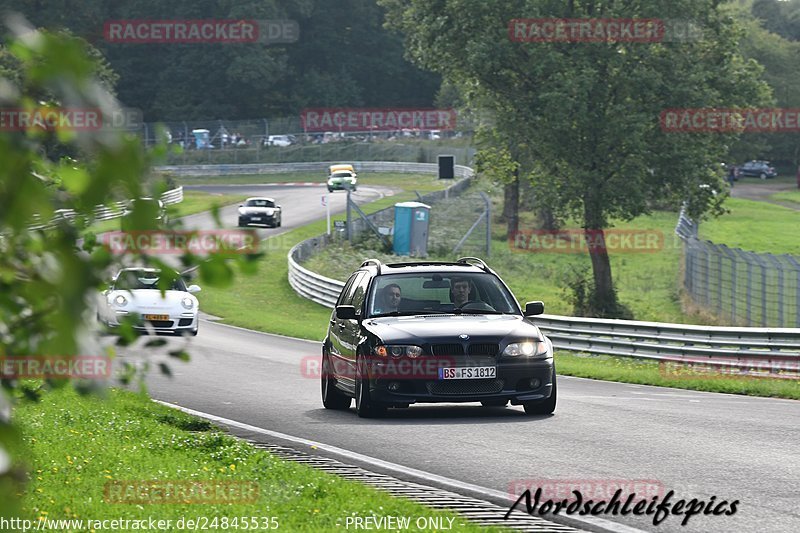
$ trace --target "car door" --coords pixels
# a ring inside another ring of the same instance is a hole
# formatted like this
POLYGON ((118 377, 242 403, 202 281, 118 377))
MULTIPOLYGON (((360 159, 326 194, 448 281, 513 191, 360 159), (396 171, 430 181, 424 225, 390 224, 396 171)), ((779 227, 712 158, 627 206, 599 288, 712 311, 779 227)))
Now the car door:
POLYGON ((349 303, 343 305, 352 305, 355 309, 357 315, 355 319, 344 319, 339 326, 341 333, 341 355, 347 374, 348 379, 342 380, 346 386, 352 386, 355 390, 355 383, 354 378, 357 377, 356 369, 358 348, 362 341, 361 324, 361 319, 364 314, 366 292, 368 288, 371 277, 368 273, 362 271, 362 275, 354 281, 352 293, 349 303))
MULTIPOLYGON (((348 336, 352 334, 347 330, 349 321, 337 318, 335 307, 330 319, 329 336, 329 342, 331 362, 331 368, 336 369, 337 380, 342 380, 352 386, 352 377, 349 353, 350 351, 348 347, 349 343, 348 336)), ((351 305, 353 298, 353 294, 357 287, 359 280, 367 274, 363 270, 353 274, 346 283, 337 301, 336 306, 343 305, 351 305)))

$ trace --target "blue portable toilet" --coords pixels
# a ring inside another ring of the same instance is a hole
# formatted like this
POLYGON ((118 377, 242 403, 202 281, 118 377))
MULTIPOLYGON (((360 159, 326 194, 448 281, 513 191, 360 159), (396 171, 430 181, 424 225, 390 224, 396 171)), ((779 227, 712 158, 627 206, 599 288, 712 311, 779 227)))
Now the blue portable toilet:
POLYGON ((427 247, 430 212, 430 206, 419 202, 403 202, 395 204, 395 218, 393 248, 395 255, 423 257, 427 256, 427 247))
POLYGON ((195 129, 191 131, 195 138, 196 148, 199 149, 203 149, 210 148, 210 134, 209 130, 205 129, 195 129))

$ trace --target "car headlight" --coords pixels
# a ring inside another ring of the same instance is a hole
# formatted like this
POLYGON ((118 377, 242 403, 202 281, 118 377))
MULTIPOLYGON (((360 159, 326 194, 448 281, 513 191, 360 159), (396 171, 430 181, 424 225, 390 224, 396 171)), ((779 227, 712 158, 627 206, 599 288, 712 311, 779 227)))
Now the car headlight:
POLYGON ((127 304, 127 299, 122 295, 118 295, 114 298, 113 303, 118 306, 123 307, 127 304))
POLYGON ((412 358, 419 357, 423 352, 421 347, 414 345, 380 345, 375 348, 375 355, 382 357, 396 357, 406 356, 412 358))
POLYGON ((185 309, 190 310, 194 307, 194 300, 188 297, 184 297, 181 301, 181 304, 185 309))
POLYGON ((547 351, 547 343, 543 340, 529 340, 531 341, 526 341, 509 344, 503 352, 502 356, 515 357, 521 356, 526 357, 534 357, 546 355, 547 351))

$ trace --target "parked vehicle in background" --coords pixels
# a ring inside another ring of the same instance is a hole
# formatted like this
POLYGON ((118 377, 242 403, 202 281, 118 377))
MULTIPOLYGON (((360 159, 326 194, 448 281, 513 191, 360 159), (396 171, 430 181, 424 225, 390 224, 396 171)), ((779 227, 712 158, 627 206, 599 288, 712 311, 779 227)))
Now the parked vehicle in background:
POLYGON ((746 176, 759 177, 760 179, 764 179, 777 177, 778 174, 769 161, 759 160, 752 160, 745 163, 739 167, 739 176, 746 176))
POLYGON ((274 146, 285 147, 290 146, 296 142, 295 136, 287 135, 270 135, 265 139, 264 144, 266 146, 274 146))

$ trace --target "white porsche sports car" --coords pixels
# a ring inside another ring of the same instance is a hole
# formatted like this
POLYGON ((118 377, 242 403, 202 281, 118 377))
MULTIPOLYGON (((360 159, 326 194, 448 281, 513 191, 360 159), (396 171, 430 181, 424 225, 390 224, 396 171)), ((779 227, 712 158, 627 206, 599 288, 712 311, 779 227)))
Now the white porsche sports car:
POLYGON ((202 290, 198 285, 186 285, 183 279, 179 276, 169 281, 162 295, 159 285, 161 270, 149 268, 127 268, 121 270, 113 279, 108 290, 103 291, 97 317, 110 328, 118 327, 123 317, 131 315, 136 316, 135 328, 150 333, 171 333, 197 335, 198 327, 199 302, 193 294, 202 290))
POLYGON ((253 197, 247 199, 244 204, 241 204, 238 209, 238 227, 244 227, 252 224, 265 225, 271 227, 281 227, 282 212, 281 206, 275 203, 275 199, 263 197, 253 197))

